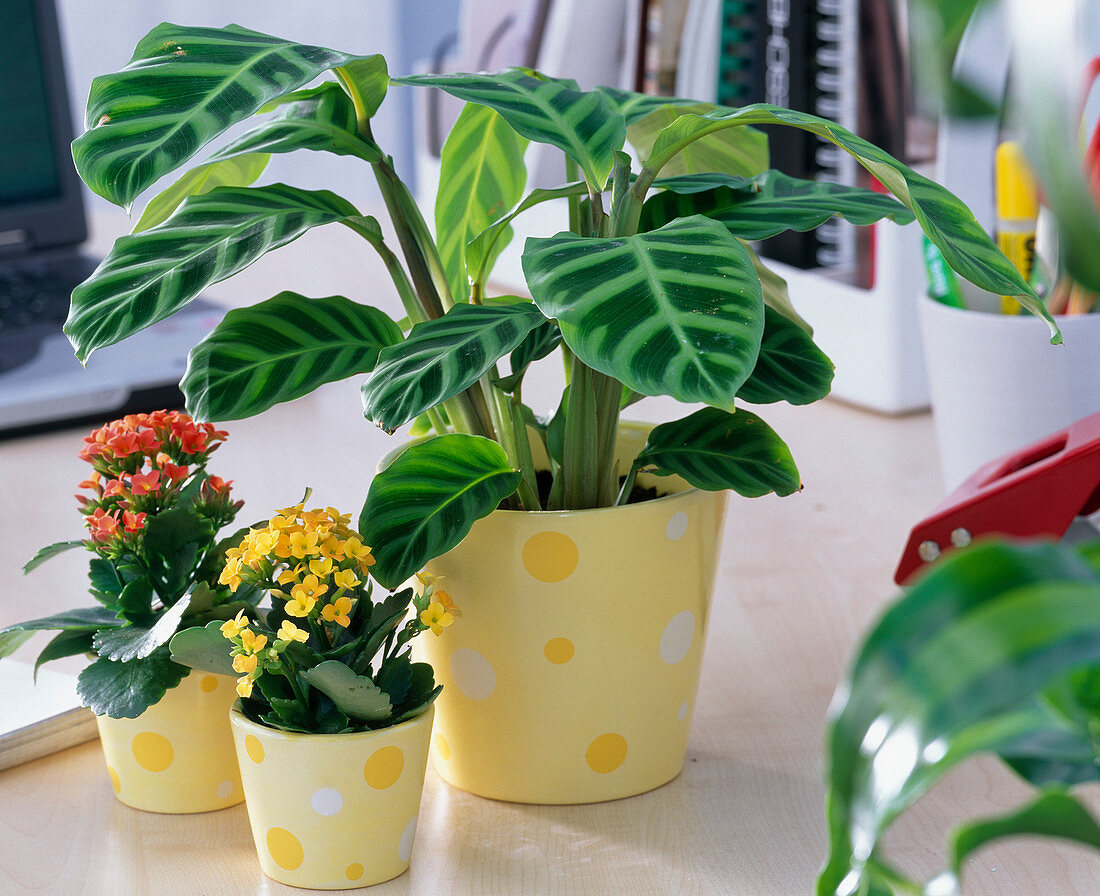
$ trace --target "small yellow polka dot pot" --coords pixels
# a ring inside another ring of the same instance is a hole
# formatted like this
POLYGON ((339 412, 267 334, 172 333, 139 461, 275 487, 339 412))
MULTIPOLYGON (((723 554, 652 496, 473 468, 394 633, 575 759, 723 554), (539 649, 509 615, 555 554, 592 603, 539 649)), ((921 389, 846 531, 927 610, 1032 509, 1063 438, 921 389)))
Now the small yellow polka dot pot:
MULTIPOLYGON (((497 511, 478 521, 463 543, 427 566, 463 613, 440 637, 422 636, 415 645, 420 658, 431 663, 443 688, 433 743, 433 759, 438 773, 455 787, 486 797, 523 803, 564 804, 606 801, 645 792, 670 781, 682 771, 699 678, 726 494, 690 489, 682 480, 648 479, 641 483, 679 491, 654 500, 615 508, 565 512, 497 511)), ((626 435, 640 441, 645 432, 631 429, 626 435)))
POLYGON ((176 687, 169 690, 161 700, 134 719, 96 718, 110 781, 118 799, 126 805, 145 811, 173 814, 200 813, 238 805, 244 798, 228 717, 229 708, 237 697, 234 678, 193 671, 176 687))
POLYGON ((362 887, 393 879, 409 869, 428 757, 434 707, 414 719, 389 728, 351 734, 321 735, 285 732, 252 722, 237 707, 230 714, 251 825, 262 872, 276 881, 301 888, 336 890, 362 887))

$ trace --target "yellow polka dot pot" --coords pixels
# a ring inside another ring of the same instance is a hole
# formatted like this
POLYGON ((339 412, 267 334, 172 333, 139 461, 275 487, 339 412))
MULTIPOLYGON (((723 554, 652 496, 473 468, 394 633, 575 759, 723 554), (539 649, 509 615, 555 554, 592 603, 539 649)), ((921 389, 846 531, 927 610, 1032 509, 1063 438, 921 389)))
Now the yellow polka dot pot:
MULTIPOLYGON (((416 651, 433 665, 442 688, 432 752, 438 773, 453 786, 482 796, 524 803, 565 804, 611 800, 649 791, 677 777, 683 766, 700 672, 726 494, 692 489, 680 479, 639 477, 642 483, 674 492, 651 501, 614 508, 565 512, 497 511, 477 522, 463 543, 427 566, 462 609, 462 617, 439 637, 419 638, 416 651)), ((639 448, 645 431, 630 428, 619 440, 639 448)))
POLYGON ((128 806, 146 811, 173 814, 199 813, 238 805, 244 798, 228 717, 229 709, 237 697, 234 678, 193 671, 176 687, 169 690, 161 700, 134 719, 96 718, 110 781, 118 799, 128 806))
POLYGON ((251 826, 262 871, 276 881, 297 887, 334 890, 362 887, 393 879, 409 868, 428 756, 434 708, 413 719, 389 728, 351 734, 321 735, 285 732, 249 721, 237 706, 230 715, 251 826))

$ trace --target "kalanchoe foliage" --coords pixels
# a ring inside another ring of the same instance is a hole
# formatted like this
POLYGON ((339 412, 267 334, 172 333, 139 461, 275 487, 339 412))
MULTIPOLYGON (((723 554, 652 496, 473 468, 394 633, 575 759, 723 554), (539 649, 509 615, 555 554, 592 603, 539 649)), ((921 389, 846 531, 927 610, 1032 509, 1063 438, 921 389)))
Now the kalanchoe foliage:
POLYGON ((310 510, 301 505, 281 510, 264 528, 254 529, 228 551, 220 582, 235 591, 248 585, 265 590, 271 597, 272 608, 255 614, 243 611, 217 628, 211 626, 182 633, 170 644, 174 660, 221 672, 226 639, 231 642, 232 670, 239 676, 237 688, 245 714, 254 721, 284 730, 314 733, 337 733, 387 727, 422 713, 439 692, 430 665, 412 662, 407 648, 412 638, 429 629, 438 634, 460 614, 445 592, 426 582, 418 595, 410 587, 388 594, 376 604, 369 572, 375 561, 370 549, 350 526, 348 517, 331 508, 310 510), (215 665, 203 665, 212 657, 215 665))
POLYGON ((778 434, 736 422, 742 403, 812 403, 829 393, 833 368, 793 306, 782 282, 744 242, 786 229, 809 230, 838 215, 856 223, 915 220, 957 271, 986 291, 1013 295, 1057 330, 1033 292, 958 198, 832 121, 766 104, 732 108, 603 88, 582 91, 575 82, 526 69, 390 78, 383 57, 349 55, 231 26, 217 30, 163 24, 141 42, 123 70, 96 79, 89 98, 88 131, 73 144, 77 170, 93 190, 126 207, 161 178, 175 173, 174 182, 152 199, 148 227, 120 239, 102 266, 75 293, 65 330, 82 358, 176 312, 203 290, 315 227, 340 223, 379 255, 404 309, 406 337, 355 296, 318 299, 288 294, 234 312, 192 353, 183 386, 191 410, 216 421, 245 417, 305 394, 325 382, 365 373, 364 407, 367 418, 388 430, 410 422, 435 432, 378 475, 361 512, 378 547, 375 578, 388 587, 406 580, 437 553, 462 540, 476 520, 495 509, 566 510, 610 505, 621 499, 619 475, 677 470, 691 485, 750 494, 797 487, 798 477, 778 434), (443 145, 433 230, 372 132, 371 120, 393 84, 437 87, 468 103, 443 145), (379 224, 333 193, 259 182, 265 155, 300 150, 333 152, 353 159, 378 183, 395 241, 392 249, 379 224), (800 181, 770 169, 767 140, 758 125, 809 131, 855 159, 892 194, 800 181), (621 407, 647 394, 703 403, 723 438, 697 443, 698 416, 663 423, 658 464, 619 463, 615 449, 621 407), (556 228, 524 245, 523 268, 531 298, 492 294, 491 269, 524 212, 551 199, 569 205, 556 228), (524 379, 552 354, 564 364, 568 390, 555 427, 528 426, 552 409, 526 405, 524 379), (562 186, 528 191, 522 158, 528 140, 562 152, 562 186), (553 486, 540 496, 533 457, 549 455, 553 486), (762 461, 784 468, 779 477, 749 474, 762 461), (185 164, 209 146, 198 175, 185 164), (409 512, 430 491, 431 513, 409 512), (228 131, 244 121, 252 126, 235 140, 228 131))
POLYGON ((102 426, 87 436, 79 456, 93 468, 76 497, 88 534, 84 540, 46 546, 24 568, 28 572, 65 549, 83 546, 95 555, 89 564, 90 591, 99 606, 21 623, 0 631, 0 657, 9 654, 35 630, 60 631, 41 653, 37 663, 90 651, 98 657, 78 678, 78 691, 84 704, 100 714, 134 718, 183 678, 188 670, 170 660, 167 643, 178 628, 231 617, 243 607, 254 605, 259 592, 249 587, 234 594, 216 579, 221 567, 219 532, 233 521, 243 503, 232 499, 230 483, 206 471, 209 457, 226 438, 226 433, 178 411, 130 415, 102 426))

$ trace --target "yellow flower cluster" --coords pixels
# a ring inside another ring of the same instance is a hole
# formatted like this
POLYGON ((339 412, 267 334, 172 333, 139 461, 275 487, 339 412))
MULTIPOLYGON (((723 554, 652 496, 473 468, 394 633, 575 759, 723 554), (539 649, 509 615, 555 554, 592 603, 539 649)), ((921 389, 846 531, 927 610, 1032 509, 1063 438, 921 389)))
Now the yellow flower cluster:
POLYGON ((319 603, 328 598, 319 612, 324 620, 346 627, 350 622, 349 613, 355 603, 345 593, 362 584, 374 562, 370 549, 349 526, 350 517, 330 508, 306 511, 299 505, 281 510, 264 529, 252 529, 237 547, 226 551, 226 565, 219 580, 235 592, 242 582, 260 585, 286 601, 285 611, 288 615, 300 618, 310 617, 319 603))
POLYGON ((419 617, 421 624, 438 636, 442 634, 442 629, 452 624, 454 620, 462 615, 460 609, 456 606, 448 593, 436 586, 441 577, 436 577, 426 572, 417 573, 417 578, 423 587, 422 595, 428 599, 428 606, 420 612, 419 617))
POLYGON ((240 697, 251 697, 254 682, 264 669, 278 665, 282 654, 290 642, 304 642, 308 640, 308 633, 287 620, 282 623, 275 640, 269 647, 267 635, 258 633, 249 627, 249 621, 241 610, 235 618, 224 623, 220 629, 222 635, 234 644, 231 654, 233 658, 233 668, 240 676, 236 688, 240 697))

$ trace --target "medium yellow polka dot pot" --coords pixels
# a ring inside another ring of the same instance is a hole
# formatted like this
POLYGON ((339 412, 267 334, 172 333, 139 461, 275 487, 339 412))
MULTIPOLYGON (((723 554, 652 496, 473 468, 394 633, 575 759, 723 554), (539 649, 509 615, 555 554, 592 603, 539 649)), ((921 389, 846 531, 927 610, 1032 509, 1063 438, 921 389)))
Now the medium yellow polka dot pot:
POLYGON ((351 734, 321 735, 284 732, 250 721, 237 707, 230 714, 246 797, 248 813, 262 871, 277 882, 309 889, 349 889, 380 883, 401 875, 409 866, 427 763, 434 708, 411 720, 389 728, 351 734))
POLYGON ((183 814, 216 810, 239 804, 244 798, 228 717, 229 708, 237 697, 233 677, 192 671, 178 686, 167 691, 161 700, 134 719, 96 718, 109 776, 117 798, 127 806, 151 812, 183 814))
MULTIPOLYGON (((415 648, 434 668, 442 690, 432 750, 436 769, 451 785, 482 796, 525 803, 564 804, 612 800, 648 791, 675 778, 683 767, 702 659, 726 493, 694 490, 681 480, 647 478, 641 483, 676 493, 625 507, 567 512, 497 511, 478 521, 463 543, 427 566, 462 611, 462 617, 437 637, 421 637, 415 648)), ((644 430, 627 431, 636 443, 644 439, 644 430)))

